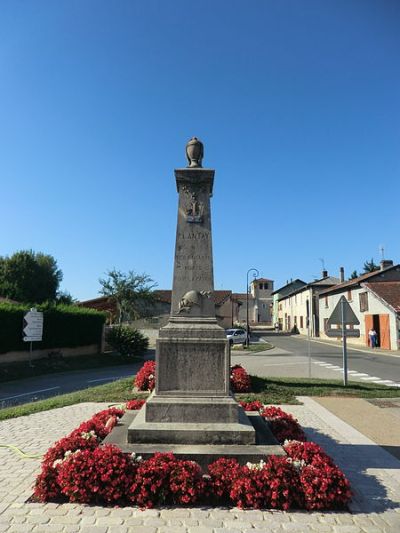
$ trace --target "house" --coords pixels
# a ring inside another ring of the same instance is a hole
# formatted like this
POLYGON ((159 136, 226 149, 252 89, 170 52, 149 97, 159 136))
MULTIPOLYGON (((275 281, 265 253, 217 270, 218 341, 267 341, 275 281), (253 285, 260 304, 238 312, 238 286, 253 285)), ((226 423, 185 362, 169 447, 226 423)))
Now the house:
POLYGON ((321 338, 328 338, 325 332, 327 328, 327 322, 338 302, 341 297, 345 297, 360 322, 360 326, 353 326, 360 330, 360 338, 350 337, 349 342, 368 346, 368 331, 373 328, 377 332, 378 340, 378 346, 383 349, 392 350, 400 349, 400 339, 399 335, 400 323, 400 264, 393 265, 393 261, 383 260, 380 265, 380 269, 344 282, 323 291, 319 294, 319 310, 321 322, 321 338))
MULTIPOLYGON (((170 315, 172 290, 155 290, 154 293, 155 298, 154 302, 150 308, 146 309, 146 318, 135 321, 134 326, 140 328, 152 326, 159 328, 166 324, 170 315)), ((225 329, 233 326, 234 317, 237 316, 240 304, 236 299, 232 297, 232 291, 226 290, 218 290, 213 293, 214 304, 215 303, 216 316, 218 324, 225 329)), ((109 316, 108 323, 114 323, 117 319, 118 314, 116 305, 112 298, 103 296, 94 299, 81 302, 78 304, 84 307, 89 307, 101 311, 107 312, 109 316)))
POLYGON ((279 324, 279 329, 281 330, 283 329, 283 325, 279 318, 279 299, 287 295, 301 287, 303 287, 307 284, 305 282, 297 278, 296 280, 288 282, 283 286, 273 292, 272 293, 273 300, 272 315, 273 313, 272 320, 273 324, 279 324))
POLYGON ((318 338, 320 330, 319 307, 319 295, 323 290, 339 284, 341 279, 328 275, 327 271, 323 269, 321 278, 300 286, 278 298, 278 319, 283 331, 289 332, 294 330, 302 334, 308 334, 308 328, 309 326, 310 335, 318 338))
POLYGON ((245 293, 234 293, 233 298, 237 300, 240 304, 238 307, 238 313, 234 321, 240 323, 247 323, 247 301, 248 303, 248 308, 249 324, 254 325, 259 324, 268 325, 272 325, 272 294, 274 285, 274 281, 266 278, 259 278, 253 280, 250 285, 250 290, 248 295, 245 293))

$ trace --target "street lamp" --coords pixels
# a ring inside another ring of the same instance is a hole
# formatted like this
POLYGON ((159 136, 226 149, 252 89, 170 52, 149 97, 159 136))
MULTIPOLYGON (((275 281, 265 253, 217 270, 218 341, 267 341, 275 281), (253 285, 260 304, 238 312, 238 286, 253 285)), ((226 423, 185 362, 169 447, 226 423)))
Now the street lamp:
POLYGON ((249 273, 253 271, 254 273, 254 278, 258 277, 259 276, 259 272, 258 270, 254 268, 250 268, 247 272, 246 281, 246 334, 247 332, 246 339, 246 345, 248 349, 249 343, 249 282, 248 277, 249 279, 249 273))

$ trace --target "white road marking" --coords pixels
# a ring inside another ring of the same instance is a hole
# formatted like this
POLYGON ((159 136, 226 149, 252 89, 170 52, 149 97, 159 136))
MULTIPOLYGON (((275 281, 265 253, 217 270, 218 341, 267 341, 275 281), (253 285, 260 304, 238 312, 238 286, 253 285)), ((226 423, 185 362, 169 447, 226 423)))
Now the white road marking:
POLYGON ((368 376, 368 374, 362 373, 360 373, 356 371, 348 371, 348 373, 352 375, 354 377, 364 377, 368 376))
POLYGON ((125 376, 121 376, 117 377, 110 377, 97 379, 91 380, 87 380, 87 383, 92 383, 96 382, 105 381, 116 380, 121 379, 125 376))
POLYGON ((57 386, 55 387, 33 391, 30 392, 17 395, 4 398, 0 398, 0 402, 6 401, 8 400, 17 398, 30 395, 36 394, 53 390, 59 389, 61 387, 57 386))
POLYGON ((367 376, 369 377, 365 377, 361 378, 362 380, 367 381, 379 380, 381 378, 374 376, 367 376))
POLYGON ((392 380, 376 380, 378 381, 374 381, 373 383, 380 384, 390 384, 390 385, 394 383, 392 380))
POLYGON ((267 363, 263 365, 266 366, 287 366, 300 365, 304 365, 307 363, 305 362, 298 362, 290 363, 284 362, 286 363, 267 363))

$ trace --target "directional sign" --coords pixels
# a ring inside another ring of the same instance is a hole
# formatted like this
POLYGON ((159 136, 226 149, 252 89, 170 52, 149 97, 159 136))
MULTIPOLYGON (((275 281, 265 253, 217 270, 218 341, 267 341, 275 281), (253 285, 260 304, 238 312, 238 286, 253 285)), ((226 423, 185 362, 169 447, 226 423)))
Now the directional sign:
POLYGON ((23 341, 28 342, 35 342, 42 341, 43 329, 43 313, 35 310, 37 309, 32 309, 24 315, 23 332, 23 341))
MULTIPOLYGON (((332 313, 327 322, 327 326, 337 325, 342 324, 342 318, 345 325, 359 325, 360 322, 352 309, 350 305, 344 296, 342 296, 339 301, 332 313), (343 305, 343 312, 342 309, 342 303, 343 305)), ((346 333, 350 330, 346 330, 346 333)))

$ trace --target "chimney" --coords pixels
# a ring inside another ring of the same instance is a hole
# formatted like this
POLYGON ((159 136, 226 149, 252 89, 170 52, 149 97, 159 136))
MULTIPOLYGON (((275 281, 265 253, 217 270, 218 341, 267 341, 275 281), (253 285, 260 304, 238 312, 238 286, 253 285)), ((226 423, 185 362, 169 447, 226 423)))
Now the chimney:
POLYGON ((324 269, 323 271, 322 269, 322 278, 327 278, 328 276, 328 271, 324 269))
POLYGON ((380 263, 380 270, 384 270, 392 266, 393 266, 393 260, 383 259, 382 259, 380 263))
POLYGON ((343 283, 344 281, 344 267, 340 267, 340 282, 343 283))

